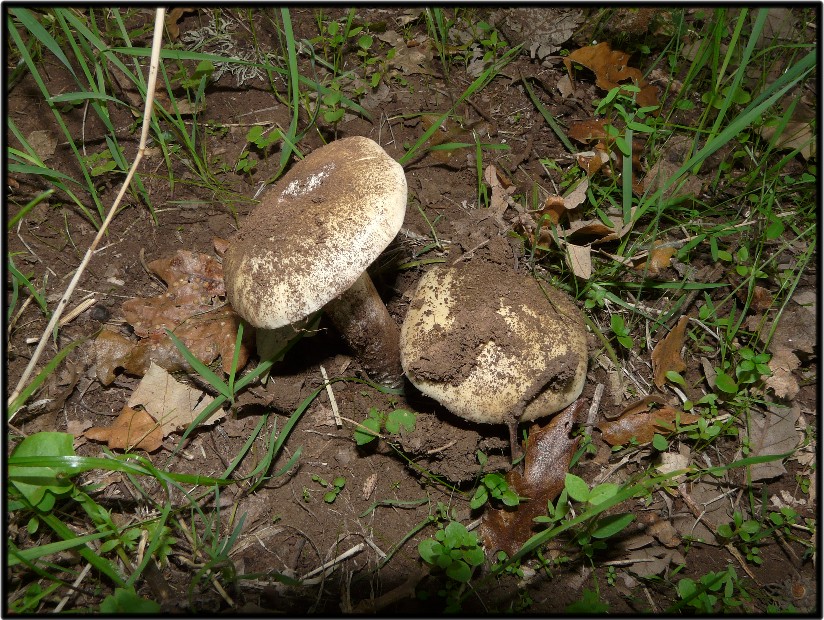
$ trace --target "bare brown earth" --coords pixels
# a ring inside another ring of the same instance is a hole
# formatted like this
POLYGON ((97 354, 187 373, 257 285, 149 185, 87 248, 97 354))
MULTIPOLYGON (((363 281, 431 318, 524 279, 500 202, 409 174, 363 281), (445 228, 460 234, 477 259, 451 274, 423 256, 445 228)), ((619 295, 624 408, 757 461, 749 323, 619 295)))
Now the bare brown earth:
MULTIPOLYGON (((230 557, 234 574, 248 579, 222 579, 228 600, 203 579, 191 590, 194 569, 177 555, 138 591, 173 612, 337 613, 342 612, 425 613, 442 611, 443 576, 431 576, 417 553, 417 543, 435 532, 432 525, 416 530, 443 502, 465 525, 481 516, 467 503, 480 470, 478 450, 490 457, 485 471, 510 469, 506 427, 474 424, 456 417, 406 383, 404 395, 384 394, 356 381, 338 381, 332 386, 342 417, 361 422, 372 407, 385 412, 401 407, 418 412, 415 431, 401 433, 391 445, 383 440, 356 447, 351 423, 336 427, 326 392, 316 398, 293 429, 273 472, 300 448, 298 465, 248 495, 244 484, 223 488, 219 494, 221 536, 227 536, 230 513, 246 517, 230 557), (301 576, 358 545, 359 550, 316 584, 290 588, 264 576, 272 571, 301 576), (334 503, 323 502, 324 489, 312 477, 347 479, 334 503), (393 590, 400 598, 380 598, 393 590)), ((142 264, 185 249, 214 255, 213 239, 231 237, 253 205, 256 190, 277 171, 277 153, 261 160, 253 175, 219 174, 226 193, 218 196, 178 162, 172 188, 161 157, 150 153, 141 170, 157 219, 132 195, 112 223, 107 238, 93 258, 70 305, 91 294, 96 305, 60 330, 60 343, 89 339, 72 353, 34 400, 51 399, 16 416, 13 429, 26 436, 44 430, 66 431, 71 423, 104 427, 118 414, 141 379, 123 374, 105 388, 95 378, 90 342, 104 325, 129 334, 120 306, 129 298, 157 296, 164 289, 142 264)), ((753 597, 742 612, 763 612, 768 604, 814 608, 815 570, 801 545, 767 539, 761 548, 764 564, 743 566, 727 547, 691 541, 679 530, 676 546, 651 545, 649 559, 677 552, 680 556, 647 580, 622 541, 661 521, 696 520, 683 496, 661 492, 624 506, 638 515, 635 523, 590 565, 570 544, 558 544, 546 552, 559 561, 551 571, 534 571, 524 580, 508 577, 475 582, 462 610, 471 614, 499 612, 558 613, 596 587, 612 613, 660 613, 675 601, 674 582, 733 566, 753 597), (610 560, 616 575, 613 586, 607 580, 610 560)), ((476 205, 478 182, 473 153, 444 163, 427 154, 406 167, 410 199, 403 231, 372 270, 376 284, 397 324, 402 323, 413 287, 427 266, 399 269, 437 235, 442 246, 423 258, 483 260, 504 249, 503 264, 525 270, 523 247, 476 205)), ((171 435, 150 459, 161 468, 218 477, 239 451, 266 408, 278 411, 277 428, 322 383, 321 364, 332 378, 359 377, 360 366, 324 319, 316 336, 303 339, 275 369, 267 386, 256 385, 240 396, 236 410, 218 424, 193 433, 181 452, 170 456, 179 436, 171 435)), ((534 184, 548 185, 541 159, 555 159, 564 167, 573 164, 518 82, 518 75, 534 76, 543 84, 554 84, 565 72, 560 62, 542 64, 525 54, 512 63, 468 105, 458 108, 466 124, 487 122, 485 141, 510 145, 511 151, 488 151, 484 157, 511 176, 520 193, 529 195, 534 184)), ((444 110, 473 80, 457 65, 446 79, 436 57, 428 74, 406 74, 406 88, 395 82, 370 109, 375 122, 348 115, 337 127, 309 132, 299 146, 306 154, 330 138, 363 135, 378 141, 397 160, 424 130, 419 120, 400 117, 411 112, 444 110)), ((33 210, 7 237, 7 248, 22 269, 49 277, 44 291, 52 303, 58 299, 96 231, 71 204, 56 197, 33 210)), ((264 120, 289 126, 289 112, 258 79, 237 88, 234 77, 226 74, 209 92, 200 123, 227 126, 226 135, 206 137, 205 150, 214 161, 235 162, 243 149, 249 124, 264 120)), ((573 469, 590 483, 612 469, 610 481, 621 483, 650 464, 651 451, 640 451, 622 467, 595 430, 592 450, 573 469)), ((18 321, 7 342, 6 379, 15 386, 34 348, 26 339, 39 337, 47 322, 33 303, 18 321)), ((33 83, 26 77, 8 94, 7 111, 25 135, 55 123, 33 83)), ((125 518, 146 506, 126 479, 100 472, 85 477, 103 485, 97 500, 125 518)), ((589 404, 599 384, 607 386, 597 418, 614 418, 632 399, 614 392, 609 369, 592 359, 583 395, 589 404)), ((579 95, 566 101, 552 88, 537 94, 551 113, 567 122, 588 117, 584 102, 599 96, 591 81, 582 80, 579 95)), ((795 476, 805 466, 791 459, 783 476, 754 485, 754 494, 765 499, 784 492, 803 501, 795 476)), ((537 268, 576 296, 576 281, 558 254, 544 259, 537 268)), ((99 127, 78 108, 67 113, 71 131, 94 150, 99 127)), ((717 481, 717 494, 734 490, 723 508, 729 517, 742 497, 743 473, 736 469, 717 481)), ((817 424, 815 381, 805 381, 794 400, 809 425, 817 424)), ((10 215, 42 189, 34 179, 19 177, 8 198, 10 215)), ((134 117, 119 107, 113 110, 128 156, 135 153, 134 117)), ((311 7, 291 12, 297 39, 314 37, 317 28, 311 7)), ((736 437, 723 437, 708 451, 717 462, 732 461, 740 445, 736 437)), ((77 167, 67 146, 61 143, 48 165, 75 175, 77 167)), ((73 86, 59 66, 48 66, 49 90, 55 94, 73 86)), ((362 9, 360 19, 390 23, 399 9, 362 9)), ((688 352, 687 385, 700 384, 699 355, 688 352)), ((15 521, 8 532, 19 547, 38 543, 15 521)), ((815 262, 799 283, 798 291, 818 289, 815 262)), ((78 437, 77 454, 99 456, 101 445, 78 437)), ((112 176, 101 189, 104 204, 112 203, 120 178, 112 176)), ((816 518, 814 498, 793 507, 804 517, 816 518)), ((194 13, 179 23, 182 32, 196 27, 204 16, 194 13)), ((799 372, 817 377, 816 357, 812 354, 799 372)), ((251 457, 234 474, 239 478, 253 470, 257 457, 251 457)), ((78 595, 76 606, 96 604, 91 592, 78 595)), ((144 480, 146 493, 159 497, 162 489, 144 480)), ((648 366, 631 369, 652 383, 648 366)), ((709 264, 709 255, 698 254, 693 265, 709 264)), ((12 587, 32 578, 15 573, 12 587)), ((660 277, 679 280, 671 266, 660 277)), ((649 301, 666 310, 667 298, 649 301)), ((599 309, 598 325, 610 324, 599 309)))

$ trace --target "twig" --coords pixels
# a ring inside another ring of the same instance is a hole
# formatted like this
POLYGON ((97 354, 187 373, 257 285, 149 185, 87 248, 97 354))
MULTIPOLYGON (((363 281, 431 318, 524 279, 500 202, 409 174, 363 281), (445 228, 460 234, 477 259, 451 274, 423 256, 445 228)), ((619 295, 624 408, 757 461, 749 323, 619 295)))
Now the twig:
POLYGON ((326 389, 334 417, 337 428, 342 428, 342 420, 339 411, 335 396, 331 387, 325 367, 320 364, 320 370, 324 381, 326 385, 326 389))
POLYGON ((360 543, 331 560, 325 563, 301 577, 301 581, 306 582, 306 580, 321 572, 333 567, 344 560, 362 551, 366 547, 365 543, 360 543))
POLYGON ((158 8, 156 14, 151 59, 147 85, 146 103, 138 152, 118 194, 107 215, 61 299, 58 303, 31 359, 14 390, 9 397, 7 403, 10 404, 17 398, 29 379, 51 335, 70 299, 84 271, 106 231, 118 208, 145 153, 150 127, 151 116, 157 79, 164 26, 165 8, 158 8))
POLYGON ((86 299, 80 303, 59 322, 59 327, 63 327, 67 324, 72 321, 83 312, 95 304, 97 301, 94 297, 86 299))
POLYGON ((91 568, 91 564, 87 563, 77 578, 72 585, 73 589, 62 599, 54 609, 53 613, 60 613, 65 606, 77 593, 76 587, 77 589, 91 568))
POLYGON ((601 402, 605 388, 604 384, 598 383, 594 392, 592 402, 588 411, 587 419, 584 426, 590 434, 595 425, 600 407, 601 402))

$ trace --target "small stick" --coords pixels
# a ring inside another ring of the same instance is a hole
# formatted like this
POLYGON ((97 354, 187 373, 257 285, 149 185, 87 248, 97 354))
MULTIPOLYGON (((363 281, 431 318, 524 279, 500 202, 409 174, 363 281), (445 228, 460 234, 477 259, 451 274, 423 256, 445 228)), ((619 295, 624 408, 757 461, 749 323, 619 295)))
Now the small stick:
POLYGON ((587 419, 584 426, 590 434, 595 424, 605 388, 604 384, 599 383, 596 387, 590 407, 588 411, 587 419))
POLYGON ((80 303, 63 318, 59 323, 59 327, 63 327, 67 324, 72 321, 83 312, 95 304, 97 300, 94 298, 84 300, 80 303))
POLYGON ((329 568, 333 567, 344 560, 362 551, 366 547, 365 543, 359 543, 359 544, 313 570, 301 577, 301 582, 329 568))
POLYGON ((330 402, 336 425, 338 428, 342 428, 342 420, 339 411, 335 396, 331 387, 325 367, 320 364, 320 369, 323 379, 326 384, 326 389, 330 402))
POLYGON ((87 575, 92 565, 87 563, 77 578, 72 585, 74 589, 69 592, 58 604, 52 613, 60 613, 64 607, 77 593, 76 589, 87 575))
POLYGON ((47 343, 82 275, 97 247, 105 234, 118 208, 145 153, 150 127, 151 116, 157 80, 164 27, 165 8, 158 8, 156 14, 151 60, 147 84, 147 91, 142 130, 138 151, 132 165, 112 206, 62 297, 58 303, 33 355, 16 386, 6 402, 10 404, 17 398, 29 379, 47 343))

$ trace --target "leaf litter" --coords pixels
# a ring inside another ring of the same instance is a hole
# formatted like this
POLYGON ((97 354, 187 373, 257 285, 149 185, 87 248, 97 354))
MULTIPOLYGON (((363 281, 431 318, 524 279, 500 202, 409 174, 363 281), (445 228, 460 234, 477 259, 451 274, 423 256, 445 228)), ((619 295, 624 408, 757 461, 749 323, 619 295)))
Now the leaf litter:
MULTIPOLYGON (((110 329, 103 329, 95 340, 96 370, 99 380, 106 386, 115 380, 117 368, 122 368, 129 374, 140 376, 146 373, 152 361, 169 371, 193 371, 166 333, 166 329, 171 330, 202 363, 210 365, 220 356, 222 369, 228 373, 231 367, 240 318, 222 299, 225 295, 221 265, 211 256, 178 249, 175 256, 150 262, 147 267, 169 285, 166 292, 151 298, 135 298, 125 301, 122 306, 124 317, 141 339, 136 341, 110 329)), ((252 350, 254 330, 246 325, 238 357, 238 369, 245 367, 252 350)))
MULTIPOLYGON (((174 379, 171 375, 158 365, 151 363, 150 367, 118 417, 111 425, 104 427, 93 427, 86 430, 85 435, 88 439, 107 442, 109 449, 141 449, 152 452, 161 447, 163 438, 174 432, 188 427, 211 402, 213 398, 174 379)), ((218 409, 202 424, 206 425, 214 423, 225 415, 223 409, 218 409)))

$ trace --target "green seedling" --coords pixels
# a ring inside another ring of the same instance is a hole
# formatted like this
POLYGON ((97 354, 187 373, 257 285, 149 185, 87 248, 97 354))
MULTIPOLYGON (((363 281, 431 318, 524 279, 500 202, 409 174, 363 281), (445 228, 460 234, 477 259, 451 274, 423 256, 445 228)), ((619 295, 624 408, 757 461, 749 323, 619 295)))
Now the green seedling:
POLYGON ((685 606, 692 608, 698 613, 707 614, 740 612, 744 601, 750 601, 751 597, 739 579, 731 564, 725 571, 707 572, 697 582, 690 578, 683 578, 678 581, 677 588, 678 595, 681 600, 667 611, 672 613, 685 606))
MULTIPOLYGON (((635 518, 635 514, 627 513, 611 515, 592 520, 581 530, 575 534, 574 541, 579 545, 586 556, 591 559, 596 552, 608 548, 605 540, 617 534, 627 527, 635 518)), ((619 485, 612 483, 602 483, 590 489, 584 480, 574 474, 566 473, 564 488, 570 499, 585 505, 586 509, 594 509, 616 496, 621 489, 619 485)))
POLYGON ((422 559, 428 564, 444 571, 448 578, 464 584, 470 580, 473 568, 484 563, 484 552, 474 532, 468 532, 462 524, 456 521, 451 521, 444 527, 440 527, 433 538, 425 539, 419 543, 418 550, 422 559))
POLYGON ((324 495, 323 498, 326 503, 333 503, 344 487, 346 481, 344 477, 340 476, 337 477, 330 483, 314 473, 311 478, 315 482, 316 482, 323 487, 329 489, 324 495))
POLYGON ((526 498, 521 497, 510 488, 504 476, 497 473, 489 473, 483 477, 470 502, 471 509, 477 509, 483 506, 491 498, 501 501, 505 506, 514 507, 526 498))
POLYGON ((615 335, 617 340, 621 346, 627 349, 632 349, 634 343, 629 328, 626 326, 622 315, 615 313, 613 313, 610 318, 611 329, 615 335))
POLYGON ((747 560, 757 565, 764 563, 760 554, 760 549, 754 544, 770 532, 764 532, 761 522, 751 519, 744 520, 741 511, 735 511, 732 522, 717 525, 717 533, 724 541, 736 543, 745 553, 747 560))
POLYGON ((368 444, 381 436, 381 428, 384 428, 388 433, 395 434, 400 433, 402 428, 409 432, 414 431, 416 419, 416 413, 402 409, 396 409, 386 414, 373 407, 370 410, 367 418, 361 422, 361 425, 354 430, 354 437, 356 442, 359 446, 368 444))

